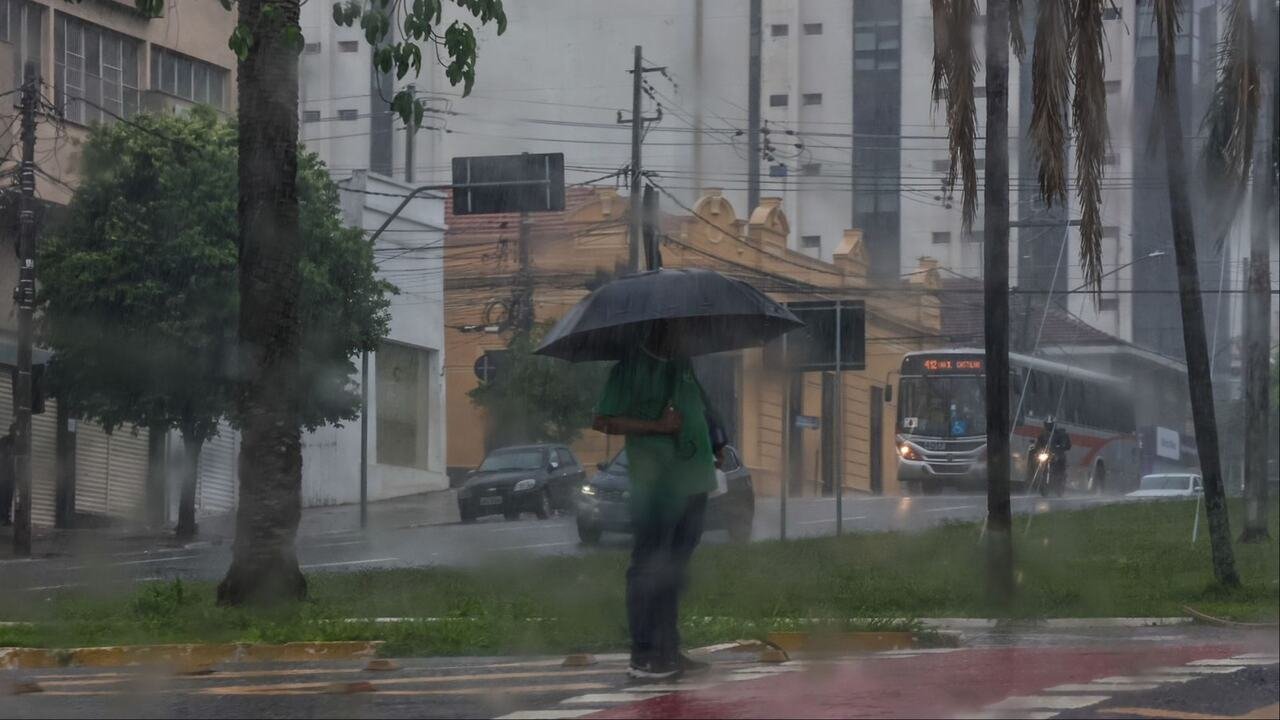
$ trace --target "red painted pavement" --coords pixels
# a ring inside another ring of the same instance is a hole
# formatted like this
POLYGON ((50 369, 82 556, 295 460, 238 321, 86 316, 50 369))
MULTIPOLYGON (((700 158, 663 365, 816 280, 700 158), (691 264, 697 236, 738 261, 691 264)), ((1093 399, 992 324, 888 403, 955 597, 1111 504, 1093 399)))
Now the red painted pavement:
POLYGON ((978 649, 907 657, 870 657, 829 665, 821 665, 757 680, 729 682, 707 690, 672 693, 589 715, 593 718, 943 718, 977 710, 1013 695, 1030 695, 1059 684, 1087 682, 1101 677, 1136 674, 1155 667, 1183 665, 1197 659, 1231 656, 1242 651, 1240 647, 1223 645, 1138 645, 1106 648, 1068 647, 978 649))

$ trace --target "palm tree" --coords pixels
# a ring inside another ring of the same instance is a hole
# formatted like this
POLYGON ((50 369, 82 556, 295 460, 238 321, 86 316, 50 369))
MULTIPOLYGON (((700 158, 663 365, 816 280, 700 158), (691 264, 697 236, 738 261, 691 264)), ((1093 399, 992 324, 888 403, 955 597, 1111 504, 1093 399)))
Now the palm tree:
MULTIPOLYGON (((1076 184, 1081 208, 1080 257, 1087 283, 1098 288, 1101 274, 1101 180, 1107 141, 1103 10, 1112 0, 1041 0, 1038 7, 1033 59, 1033 113, 1031 140, 1040 168, 1041 195, 1049 205, 1066 200, 1067 185, 1064 149, 1068 142, 1067 102, 1072 86, 1071 121, 1076 130, 1076 184)), ((1008 244, 1009 240, 1008 161, 1008 56, 1011 48, 1020 59, 1024 52, 1020 0, 991 0, 987 7, 987 107, 984 206, 984 289, 988 426, 988 589, 994 601, 1005 602, 1012 596, 1013 580, 1009 483, 1010 477, 1008 395, 1008 244)), ((949 132, 950 165, 944 183, 949 191, 961 182, 963 226, 968 232, 976 211, 977 184, 975 167, 976 105, 974 99, 975 60, 970 32, 977 8, 973 0, 932 0, 934 24, 933 99, 944 106, 949 132)))
POLYGON ((1157 42, 1157 118, 1163 135, 1174 250, 1177 269, 1182 326, 1194 426, 1204 486, 1205 507, 1208 515, 1214 574, 1219 583, 1228 587, 1238 586, 1240 581, 1235 569, 1220 460, 1208 347, 1196 255, 1195 231, 1192 220, 1176 74, 1176 43, 1180 30, 1181 0, 1153 0, 1157 42))
MULTIPOLYGON (((1253 542, 1269 539, 1268 510, 1267 460, 1271 445, 1268 425, 1270 420, 1269 366, 1270 324, 1269 216, 1277 186, 1274 137, 1269 139, 1264 130, 1262 146, 1257 146, 1260 101, 1263 87, 1259 58, 1264 58, 1275 81, 1275 47, 1270 47, 1275 35, 1275 2, 1261 2, 1263 26, 1261 33, 1253 25, 1248 0, 1234 0, 1226 9, 1226 29, 1218 56, 1218 78, 1212 102, 1203 121, 1209 140, 1205 147, 1204 164, 1211 187, 1225 188, 1228 201, 1221 204, 1223 232, 1241 207, 1252 166, 1252 227, 1244 328, 1245 343, 1245 465, 1246 513, 1240 542, 1253 542)), ((1276 120, 1273 106, 1269 121, 1274 125, 1276 120)))

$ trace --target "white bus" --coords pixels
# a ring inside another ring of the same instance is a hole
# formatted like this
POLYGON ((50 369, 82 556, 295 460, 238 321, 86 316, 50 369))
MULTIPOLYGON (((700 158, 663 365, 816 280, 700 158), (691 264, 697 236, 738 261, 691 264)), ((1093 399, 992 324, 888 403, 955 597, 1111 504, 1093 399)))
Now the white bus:
MULTIPOLYGON (((1029 448, 1050 419, 1069 434, 1072 447, 1068 454, 1068 488, 1086 492, 1126 492, 1138 483, 1138 459, 1133 400, 1126 384, 1117 378, 1060 363, 1011 353, 1010 414, 1013 428, 1011 478, 1014 492, 1027 489, 1029 448)), ((899 482, 907 494, 932 494, 946 489, 985 489, 987 476, 985 384, 985 357, 981 349, 910 352, 903 359, 898 386, 896 437, 899 482)))

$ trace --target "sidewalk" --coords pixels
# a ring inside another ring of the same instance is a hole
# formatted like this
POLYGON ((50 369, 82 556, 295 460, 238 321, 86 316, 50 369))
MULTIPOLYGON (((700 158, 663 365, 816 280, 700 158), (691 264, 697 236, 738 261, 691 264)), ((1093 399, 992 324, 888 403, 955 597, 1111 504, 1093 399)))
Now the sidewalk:
MULTIPOLYGON (((190 548, 230 544, 234 538, 234 513, 199 518, 197 537, 182 543, 174 537, 172 528, 149 528, 136 523, 122 522, 96 527, 68 529, 36 528, 33 533, 33 555, 37 557, 116 553, 132 550, 163 548, 190 548)), ((372 502, 367 505, 367 527, 369 531, 378 532, 454 522, 459 521, 455 490, 449 489, 372 502)), ((360 531, 360 509, 358 504, 303 508, 298 537, 311 537, 360 531)), ((12 558, 12 527, 1 527, 0 532, 0 559, 12 558)))

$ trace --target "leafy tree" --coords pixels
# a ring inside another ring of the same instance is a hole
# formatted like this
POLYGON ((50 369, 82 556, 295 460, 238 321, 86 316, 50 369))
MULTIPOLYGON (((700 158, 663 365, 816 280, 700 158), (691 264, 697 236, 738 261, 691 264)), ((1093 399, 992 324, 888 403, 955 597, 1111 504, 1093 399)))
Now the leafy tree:
MULTIPOLYGON (((177 535, 193 535, 196 465, 201 446, 217 432, 218 421, 225 417, 240 425, 233 400, 238 379, 235 350, 239 294, 236 278, 237 130, 206 108, 198 108, 184 116, 141 116, 133 122, 93 128, 84 147, 82 180, 71 201, 67 219, 41 248, 43 329, 56 354, 50 368, 50 384, 71 411, 101 422, 109 432, 127 424, 163 431, 180 430, 186 450, 177 535)), ((343 226, 336 189, 315 154, 301 155, 298 181, 302 246, 300 312, 302 331, 294 426, 312 428, 357 417, 360 397, 351 383, 354 353, 374 349, 387 330, 389 285, 376 279, 372 253, 360 230, 343 226)))
MULTIPOLYGON (((293 421, 299 383, 301 266, 297 177, 298 103, 298 55, 305 45, 298 18, 303 0, 218 0, 225 9, 237 11, 237 24, 227 43, 238 57, 239 197, 237 205, 240 295, 238 345, 240 380, 236 400, 243 429, 240 463, 240 493, 232 563, 217 592, 219 604, 268 603, 306 597, 306 583, 298 565, 294 543, 301 512, 301 437, 293 421)), ((429 45, 452 85, 462 84, 467 95, 476 77, 477 43, 472 26, 458 19, 443 27, 443 0, 346 0, 332 4, 334 22, 348 27, 358 22, 371 46, 376 48, 375 65, 384 72, 394 69, 399 78, 422 72, 422 45, 429 45)), ((454 0, 454 4, 482 25, 493 23, 500 35, 506 29, 502 0, 454 0)), ((405 88, 395 93, 391 108, 415 128, 420 124, 424 105, 405 88)), ((166 0, 133 0, 139 12, 154 17, 162 14, 166 0)))
POLYGON ((607 373, 607 365, 599 363, 570 364, 533 353, 551 324, 538 324, 531 332, 515 334, 509 342, 494 379, 468 392, 473 404, 487 411, 490 421, 490 441, 498 446, 522 443, 543 442, 571 443, 591 424, 594 405, 607 373))

